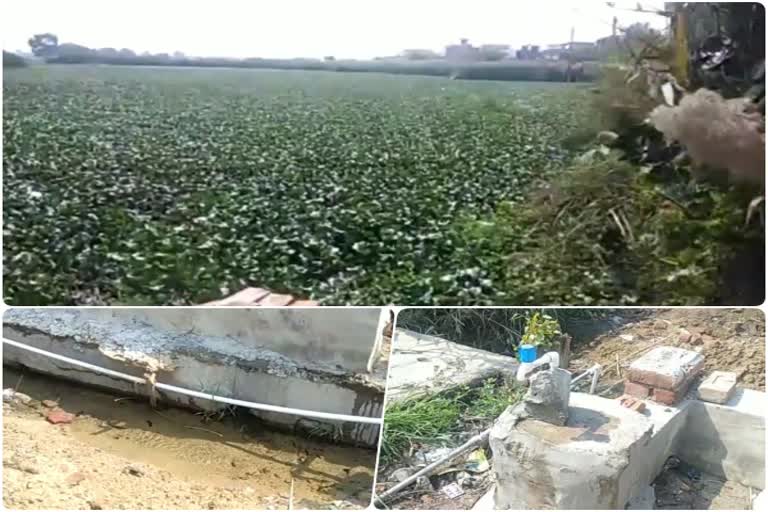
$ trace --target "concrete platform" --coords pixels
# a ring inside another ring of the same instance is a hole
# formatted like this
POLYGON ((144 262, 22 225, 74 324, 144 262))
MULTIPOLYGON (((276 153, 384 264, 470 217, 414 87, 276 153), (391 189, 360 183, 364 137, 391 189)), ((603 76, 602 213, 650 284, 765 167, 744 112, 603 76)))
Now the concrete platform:
MULTIPOLYGON (((197 309, 9 309, 4 316, 3 337, 52 352, 139 377, 154 372, 157 381, 194 390, 260 403, 327 412, 377 417, 382 415, 384 383, 380 372, 368 373, 365 369, 376 342, 380 313, 378 309, 337 309, 329 318, 327 310, 318 308, 286 311, 262 309, 236 310, 227 308, 197 309), (302 339, 305 346, 304 356, 301 351, 302 339)), ((3 362, 129 394, 146 394, 149 390, 136 388, 133 383, 99 374, 4 344, 3 362)), ((252 411, 273 424, 295 427, 299 424, 338 436, 339 440, 375 447, 378 441, 380 426, 322 421, 269 412, 252 411)), ((163 391, 161 399, 179 405, 207 410, 217 410, 223 405, 163 391)))
POLYGON ((768 394, 758 391, 738 388, 726 404, 717 404, 693 400, 689 404, 685 431, 685 435, 681 436, 676 451, 681 459, 707 472, 755 489, 765 489, 766 479, 766 411, 768 411, 768 394))
POLYGON ((726 404, 715 404, 694 400, 683 401, 676 408, 648 402, 644 411, 638 412, 622 406, 619 400, 610 400, 582 393, 571 393, 568 422, 562 427, 530 419, 514 422, 510 414, 504 413, 493 427, 490 438, 496 482, 495 489, 478 502, 474 509, 623 509, 638 502, 644 502, 648 487, 661 472, 666 460, 672 455, 705 472, 760 491, 765 488, 765 412, 768 408, 768 396, 762 392, 739 389, 726 404))
POLYGON ((420 334, 402 329, 396 329, 394 334, 393 349, 387 384, 387 399, 394 401, 442 391, 465 384, 472 384, 497 375, 514 376, 517 370, 518 363, 516 359, 455 343, 438 337, 420 334))
POLYGON ((631 411, 616 401, 582 393, 571 393, 569 417, 565 427, 527 418, 515 424, 512 416, 505 412, 491 429, 490 444, 493 454, 493 466, 497 482, 494 498, 497 509, 623 509, 630 500, 644 491, 653 480, 671 451, 673 442, 684 423, 684 409, 649 404, 643 413, 631 411))

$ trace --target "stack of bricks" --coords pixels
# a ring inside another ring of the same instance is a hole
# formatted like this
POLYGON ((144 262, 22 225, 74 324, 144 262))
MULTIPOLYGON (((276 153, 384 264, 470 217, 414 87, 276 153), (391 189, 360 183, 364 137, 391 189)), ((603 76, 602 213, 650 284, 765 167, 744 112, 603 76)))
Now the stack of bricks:
POLYGON ((223 299, 203 304, 206 306, 251 306, 274 307, 282 307, 286 306, 295 307, 311 307, 318 306, 318 302, 310 300, 302 300, 288 294, 279 294, 263 288, 249 287, 223 299))
POLYGON ((704 357, 699 353, 675 347, 663 346, 654 349, 631 363, 624 389, 625 394, 641 399, 649 399, 667 405, 673 405, 685 397, 691 385, 704 368, 704 357))

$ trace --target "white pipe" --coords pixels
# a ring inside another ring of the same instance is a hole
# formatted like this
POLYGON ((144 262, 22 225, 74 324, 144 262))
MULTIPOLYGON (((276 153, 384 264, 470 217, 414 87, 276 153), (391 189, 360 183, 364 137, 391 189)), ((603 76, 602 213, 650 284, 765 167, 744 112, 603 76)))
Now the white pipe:
POLYGON ((594 371, 593 374, 589 392, 591 394, 595 394, 596 389, 599 377, 600 377, 601 371, 601 367, 597 366, 594 371))
POLYGON ((571 380, 571 388, 577 382, 582 379, 588 376, 600 371, 601 367, 599 364, 596 364, 590 368, 583 373, 579 375, 571 380))
MULTIPOLYGON (((253 409, 315 418, 358 423, 375 424, 379 425, 383 423, 383 418, 376 418, 305 410, 244 401, 186 389, 158 382, 153 385, 157 388, 181 394, 209 400, 253 409)), ((89 369, 96 372, 120 378, 139 384, 148 384, 146 379, 104 368, 88 363, 50 352, 5 338, 3 338, 3 343, 35 353, 74 365, 89 369)))
POLYGON ((559 368, 560 362, 559 352, 552 351, 543 355, 534 361, 527 363, 520 363, 518 369, 516 377, 517 381, 522 383, 527 382, 529 374, 535 369, 548 363, 553 368, 559 368))

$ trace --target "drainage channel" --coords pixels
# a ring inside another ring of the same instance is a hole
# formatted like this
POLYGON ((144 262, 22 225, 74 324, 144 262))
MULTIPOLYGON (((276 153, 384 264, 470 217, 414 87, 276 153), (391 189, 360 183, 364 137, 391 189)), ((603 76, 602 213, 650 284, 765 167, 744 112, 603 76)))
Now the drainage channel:
POLYGON ((16 369, 3 368, 4 388, 12 387, 32 399, 6 401, 3 410, 3 496, 7 508, 106 508, 255 508, 270 509, 305 508, 365 508, 370 502, 376 454, 373 450, 332 444, 270 429, 249 414, 238 414, 234 407, 226 417, 210 417, 175 408, 152 408, 146 399, 118 396, 75 383, 16 369), (57 407, 76 415, 71 423, 56 426, 45 420, 53 404, 47 401, 56 401, 57 407))

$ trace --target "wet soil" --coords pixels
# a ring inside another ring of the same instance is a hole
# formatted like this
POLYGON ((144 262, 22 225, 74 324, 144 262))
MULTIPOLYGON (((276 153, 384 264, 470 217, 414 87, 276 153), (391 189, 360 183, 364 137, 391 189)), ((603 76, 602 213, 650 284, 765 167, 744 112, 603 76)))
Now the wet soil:
POLYGON ((209 418, 181 409, 154 409, 141 399, 127 398, 25 371, 20 379, 20 371, 3 368, 3 388, 15 387, 33 399, 27 404, 16 402, 3 404, 3 494, 5 507, 17 509, 90 509, 287 509, 293 487, 293 508, 365 508, 370 502, 376 453, 372 450, 327 444, 271 430, 246 414, 235 414, 222 418, 209 418), (51 409, 43 405, 42 400, 55 400, 61 409, 77 415, 71 424, 52 425, 44 417, 51 409))

